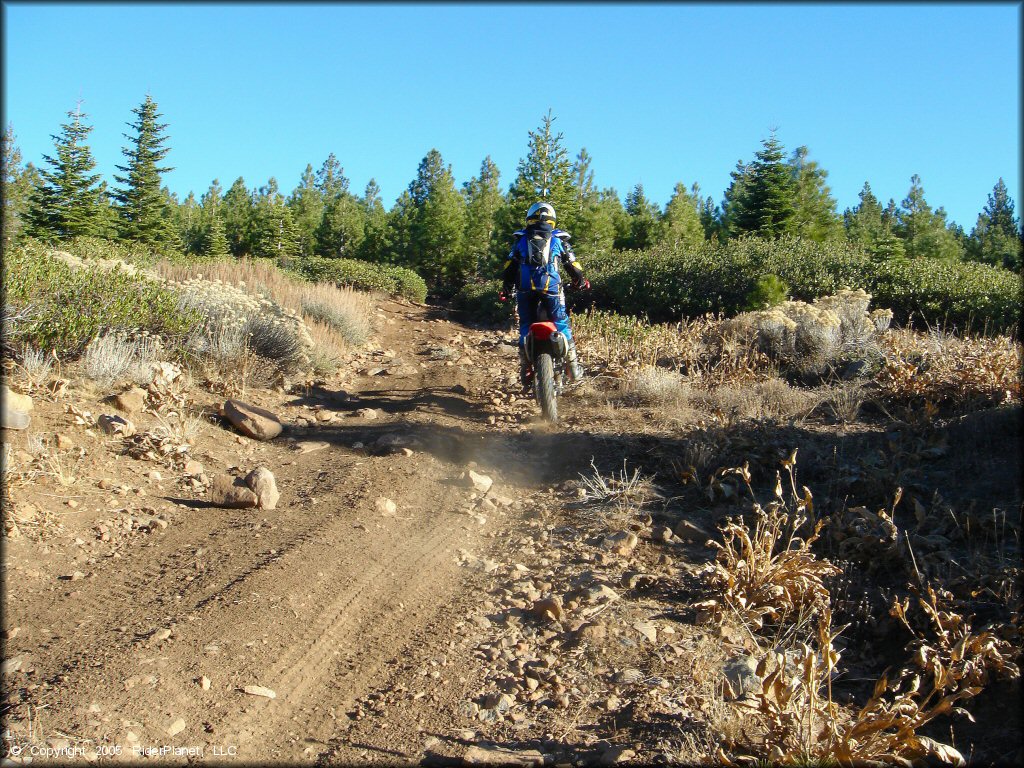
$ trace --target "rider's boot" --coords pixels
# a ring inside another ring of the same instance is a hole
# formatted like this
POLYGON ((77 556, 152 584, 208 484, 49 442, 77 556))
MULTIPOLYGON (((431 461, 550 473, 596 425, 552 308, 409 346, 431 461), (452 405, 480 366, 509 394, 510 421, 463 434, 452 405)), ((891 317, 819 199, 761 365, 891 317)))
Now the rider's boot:
POLYGON ((532 367, 527 355, 524 346, 518 347, 520 362, 520 380, 523 387, 527 389, 532 385, 533 375, 532 367))
POLYGON ((573 383, 578 382, 583 378, 584 372, 582 367, 578 361, 577 353, 574 341, 569 339, 568 344, 568 349, 566 357, 568 372, 573 383))

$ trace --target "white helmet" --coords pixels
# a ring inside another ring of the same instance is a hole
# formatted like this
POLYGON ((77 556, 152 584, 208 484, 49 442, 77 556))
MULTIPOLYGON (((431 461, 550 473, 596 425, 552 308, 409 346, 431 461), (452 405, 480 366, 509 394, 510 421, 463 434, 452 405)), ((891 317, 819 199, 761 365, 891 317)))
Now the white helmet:
POLYGON ((529 224, 543 219, 548 220, 553 225, 556 220, 556 216, 554 208, 550 204, 543 202, 533 203, 529 209, 526 217, 529 224))

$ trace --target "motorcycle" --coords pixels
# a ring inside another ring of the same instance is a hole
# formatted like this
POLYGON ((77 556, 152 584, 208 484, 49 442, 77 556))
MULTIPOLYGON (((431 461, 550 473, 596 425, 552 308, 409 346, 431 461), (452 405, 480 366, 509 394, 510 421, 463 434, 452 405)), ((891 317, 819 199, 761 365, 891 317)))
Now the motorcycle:
POLYGON ((525 340, 525 349, 526 355, 533 369, 534 394, 544 418, 551 423, 557 423, 558 419, 557 399, 562 390, 564 377, 569 376, 567 365, 568 343, 564 335, 558 331, 554 323, 550 321, 542 304, 539 304, 535 316, 538 320, 531 325, 525 340))

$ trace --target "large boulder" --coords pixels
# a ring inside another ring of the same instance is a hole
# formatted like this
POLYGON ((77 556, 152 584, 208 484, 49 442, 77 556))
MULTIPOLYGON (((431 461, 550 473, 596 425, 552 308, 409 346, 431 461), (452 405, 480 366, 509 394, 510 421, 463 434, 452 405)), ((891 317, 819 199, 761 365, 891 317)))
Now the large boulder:
POLYGON ((25 413, 32 411, 34 406, 32 398, 30 396, 14 392, 5 384, 0 386, 0 397, 5 407, 11 411, 15 411, 25 413))
POLYGON ((237 478, 227 475, 219 475, 214 478, 210 488, 208 499, 210 503, 216 506, 226 508, 253 508, 259 505, 259 497, 248 485, 245 479, 237 478))
POLYGON ((271 440, 281 434, 283 427, 277 416, 268 410, 234 399, 228 399, 221 408, 221 415, 246 436, 263 441, 271 440))

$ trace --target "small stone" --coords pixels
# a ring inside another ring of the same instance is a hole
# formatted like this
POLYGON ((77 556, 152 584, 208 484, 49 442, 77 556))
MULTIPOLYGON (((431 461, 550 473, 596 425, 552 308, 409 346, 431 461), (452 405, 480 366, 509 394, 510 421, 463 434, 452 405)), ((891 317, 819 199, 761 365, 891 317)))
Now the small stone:
POLYGON ((75 571, 68 577, 70 581, 79 581, 85 579, 85 574, 80 571, 75 571))
POLYGON ((652 643, 655 643, 657 639, 657 630, 655 625, 651 622, 641 621, 633 624, 633 628, 640 634, 652 643))
POLYGON ((540 618, 547 618, 553 621, 560 621, 562 614, 562 600, 557 596, 553 596, 535 601, 531 609, 532 614, 540 618))
POLYGON ((258 505, 261 509, 270 510, 275 509, 280 497, 275 478, 272 472, 264 467, 258 467, 248 474, 245 479, 245 484, 250 488, 257 498, 258 505))
POLYGON ((606 637, 607 629, 603 623, 591 621, 584 624, 576 630, 576 637, 581 640, 593 641, 598 640, 602 640, 606 637))
POLYGON ((493 484, 493 480, 488 476, 476 473, 472 470, 469 470, 461 476, 462 484, 466 487, 475 489, 478 493, 485 494, 489 491, 493 484))
POLYGON ((211 685, 211 681, 208 677, 204 675, 199 678, 199 684, 202 690, 206 691, 210 690, 211 685))
POLYGON ((259 498, 243 479, 224 475, 218 475, 213 478, 208 497, 209 502, 215 506, 226 508, 253 508, 258 506, 259 498))
POLYGON ((473 745, 466 750, 462 757, 462 765, 507 766, 514 768, 529 768, 533 766, 541 766, 545 764, 545 756, 537 750, 515 750, 500 746, 480 745, 473 745))
POLYGON ((269 411, 238 400, 228 399, 221 408, 221 415, 246 436, 263 441, 271 440, 281 434, 283 426, 277 416, 269 411))
POLYGON ((148 392, 140 387, 133 387, 117 395, 112 400, 112 404, 119 410, 130 415, 140 412, 143 408, 148 392))
POLYGON ((324 449, 329 447, 329 443, 321 441, 304 441, 296 444, 296 446, 299 450, 300 454, 305 454, 324 449))
POLYGON ((742 655, 732 659, 723 666, 722 671, 725 678, 725 696, 726 700, 738 699, 755 690, 761 685, 762 681, 757 674, 757 661, 751 655, 742 655))
POLYGON ((613 681, 618 684, 634 684, 639 682, 644 679, 645 675, 640 670, 633 668, 627 668, 616 673, 613 677, 613 681))
POLYGON ((684 541, 690 541, 702 543, 712 539, 712 535, 705 529, 689 520, 683 519, 674 527, 674 534, 684 541))
POLYGON ((183 731, 186 727, 186 721, 182 718, 178 718, 168 726, 166 731, 169 736, 173 737, 183 731))
POLYGON ((170 638, 172 630, 168 628, 164 628, 155 632, 152 637, 152 642, 162 642, 170 638))
POLYGON ((248 685, 243 688, 244 693, 255 696, 266 697, 264 698, 275 699, 276 697, 276 692, 268 688, 257 685, 248 685))
POLYGON ((124 437, 128 437, 133 436, 136 432, 134 424, 129 420, 123 417, 116 415, 105 415, 100 416, 97 421, 99 426, 103 432, 109 435, 118 435, 124 437))
POLYGON ((324 409, 322 409, 316 412, 316 420, 322 423, 326 423, 330 422, 334 420, 335 416, 334 412, 324 409))
POLYGON ((383 497, 381 497, 376 500, 375 506, 378 512, 385 517, 392 517, 396 516, 397 510, 397 506, 393 500, 383 497))
POLYGON ((598 766, 608 766, 630 762, 636 755, 635 751, 623 746, 612 746, 603 753, 598 762, 598 766))
POLYGON ((158 470, 153 470, 147 473, 147 477, 152 481, 156 482, 160 482, 163 480, 162 475, 158 470))
POLYGON ((673 534, 672 529, 664 525, 654 526, 651 533, 652 538, 656 541, 669 542, 672 538, 673 534))
POLYGON ((60 450, 69 450, 75 447, 74 441, 66 435, 62 434, 58 434, 56 437, 56 447, 60 450))
POLYGON ((638 544, 638 538, 636 534, 631 531, 620 531, 606 535, 602 541, 601 545, 604 549, 609 550, 621 556, 628 556, 638 544))
POLYGON ((367 420, 376 420, 379 416, 378 410, 371 408, 363 408, 356 411, 356 415, 367 420))
POLYGON ((198 460, 190 459, 184 464, 183 473, 188 476, 198 476, 203 474, 205 470, 204 466, 198 460))

